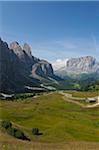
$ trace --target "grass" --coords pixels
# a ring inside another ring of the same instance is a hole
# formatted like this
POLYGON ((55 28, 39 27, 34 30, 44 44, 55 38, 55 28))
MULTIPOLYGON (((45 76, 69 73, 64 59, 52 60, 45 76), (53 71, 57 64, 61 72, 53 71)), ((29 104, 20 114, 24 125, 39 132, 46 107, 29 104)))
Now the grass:
MULTIPOLYGON (((65 142, 73 143, 82 143, 82 141, 88 142, 97 143, 97 146, 99 149, 99 107, 95 108, 87 109, 82 108, 79 106, 75 104, 64 101, 62 95, 57 93, 52 93, 54 94, 46 95, 42 95, 38 97, 33 98, 33 97, 25 99, 22 102, 21 100, 17 101, 0 101, 0 119, 3 120, 7 119, 8 120, 12 122, 15 127, 19 127, 31 140, 30 145, 36 142, 41 143, 49 143, 53 146, 52 147, 56 144, 57 146, 61 147, 61 143, 64 149, 66 143, 65 142), (32 135, 32 128, 36 128, 34 127, 39 128, 39 130, 44 134, 40 136, 36 136, 32 135)), ((9 141, 7 145, 10 145, 8 144, 12 141, 9 141)), ((15 142, 17 140, 13 138, 15 142)), ((5 141, 3 139, 2 142, 4 142, 5 141)), ((5 143, 7 143, 6 139, 5 143)), ((45 144, 40 144, 43 145, 45 144)))
POLYGON ((68 142, 56 143, 40 142, 32 142, 22 141, 14 138, 6 134, 2 133, 0 135, 0 150, 13 150, 11 149, 16 150, 99 150, 99 143, 95 142, 83 142, 85 141, 79 142, 68 142))
POLYGON ((90 91, 88 92, 74 91, 64 91, 67 93, 72 94, 73 97, 85 98, 88 97, 94 97, 99 96, 99 91, 93 91, 95 92, 90 91))
POLYGON ((6 134, 2 133, 0 135, 0 150, 13 150, 11 149, 16 150, 99 150, 99 143, 95 142, 83 142, 85 141, 79 142, 68 142, 56 143, 40 142, 32 142, 22 141, 14 138, 6 134))

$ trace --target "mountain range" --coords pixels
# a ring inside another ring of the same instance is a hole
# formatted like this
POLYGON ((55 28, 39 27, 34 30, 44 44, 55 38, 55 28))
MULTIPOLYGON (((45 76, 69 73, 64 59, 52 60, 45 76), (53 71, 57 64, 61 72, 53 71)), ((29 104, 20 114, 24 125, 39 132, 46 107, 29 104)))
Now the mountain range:
POLYGON ((88 56, 77 58, 73 58, 69 59, 67 58, 64 60, 58 60, 52 64, 45 60, 39 59, 32 55, 32 51, 30 46, 26 43, 25 43, 22 48, 19 43, 15 41, 10 44, 9 45, 0 38, 0 92, 3 93, 11 93, 26 92, 31 89, 37 89, 42 90, 58 88, 59 89, 70 89, 74 88, 75 84, 78 86, 78 83, 82 89, 82 85, 87 83, 92 83, 95 81, 99 80, 99 64, 94 57, 90 56, 88 56))
POLYGON ((51 65, 53 66, 55 75, 59 76, 60 77, 64 80, 64 82, 60 82, 61 86, 61 89, 78 90, 84 91, 91 90, 99 90, 99 63, 94 57, 90 56, 83 56, 85 57, 73 58, 67 59, 69 58, 63 59, 64 60, 59 59, 51 65))

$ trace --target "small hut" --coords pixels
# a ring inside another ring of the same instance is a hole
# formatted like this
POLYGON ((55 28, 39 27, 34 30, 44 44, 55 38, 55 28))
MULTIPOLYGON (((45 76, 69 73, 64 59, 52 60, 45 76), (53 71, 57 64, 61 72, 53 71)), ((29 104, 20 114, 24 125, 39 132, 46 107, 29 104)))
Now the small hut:
POLYGON ((97 102, 97 98, 86 98, 86 100, 85 101, 90 103, 94 103, 97 102))

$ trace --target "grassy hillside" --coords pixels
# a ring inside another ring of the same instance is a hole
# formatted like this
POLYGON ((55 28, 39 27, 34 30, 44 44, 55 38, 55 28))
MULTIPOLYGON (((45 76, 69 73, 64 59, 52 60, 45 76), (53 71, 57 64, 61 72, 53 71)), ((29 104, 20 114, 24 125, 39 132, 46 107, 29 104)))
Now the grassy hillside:
POLYGON ((74 142, 66 142, 58 143, 38 142, 29 142, 18 140, 6 134, 2 133, 0 135, 0 150, 13 150, 11 149, 16 150, 99 150, 99 143, 97 142, 76 142, 78 141, 74 142), (2 145, 1 143, 2 141, 2 145))
MULTIPOLYGON (((32 141, 37 142, 56 143, 56 145, 67 142, 80 142, 84 141, 89 142, 98 142, 97 145, 98 147, 99 139, 99 107, 95 108, 87 109, 82 108, 79 106, 75 104, 64 101, 62 95, 57 93, 53 93, 48 95, 43 95, 33 98, 32 97, 25 99, 22 102, 21 100, 15 101, 0 101, 0 120, 8 120, 12 122, 14 126, 19 128, 31 139, 30 146, 32 141), (35 127, 39 128, 40 132, 44 133, 42 134, 44 135, 36 136, 32 135, 32 128, 36 128, 35 127)), ((5 136, 10 136, 3 133, 2 134, 0 140, 6 144, 8 142, 2 139, 6 139, 3 137, 5 136)), ((12 138, 17 142, 18 140, 12 137, 10 138, 12 138)))
POLYGON ((2 133, 0 135, 0 150, 13 150, 11 149, 16 150, 99 150, 99 143, 97 142, 76 142, 78 141, 74 142, 66 142, 58 143, 38 142, 29 142, 18 140, 6 134, 2 133))
POLYGON ((78 97, 82 98, 91 97, 95 97, 99 95, 99 91, 89 91, 85 92, 79 91, 74 91, 66 90, 68 91, 65 90, 66 93, 72 94, 73 97, 78 97))

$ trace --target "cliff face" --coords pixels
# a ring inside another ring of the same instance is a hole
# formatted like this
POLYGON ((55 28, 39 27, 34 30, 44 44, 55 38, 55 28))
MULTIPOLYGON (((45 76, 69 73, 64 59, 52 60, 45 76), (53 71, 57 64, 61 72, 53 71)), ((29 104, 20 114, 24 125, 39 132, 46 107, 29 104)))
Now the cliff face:
MULTIPOLYGON (((63 63, 63 67, 61 64, 61 67, 58 68, 57 65, 58 67, 58 62, 56 63, 54 63, 53 67, 55 68, 54 71, 55 74, 61 77, 66 79, 68 77, 76 78, 76 79, 81 76, 83 75, 88 77, 88 76, 92 75, 90 76, 94 76, 94 80, 96 75, 96 79, 99 75, 99 64, 94 57, 90 56, 86 56, 84 57, 76 58, 72 58, 65 61, 65 63, 63 63), (57 68, 59 69, 56 69, 57 68)), ((62 61, 61 59, 61 63, 62 65, 62 61)))
POLYGON ((50 78, 49 77, 49 76, 53 78, 53 70, 51 64, 50 65, 47 61, 43 61, 33 56, 32 57, 31 49, 29 45, 25 43, 22 49, 18 42, 12 42, 8 48, 8 46, 6 42, 3 42, 0 38, 0 92, 19 92, 24 91, 24 87, 27 86, 39 86, 42 81, 42 80, 50 78), (37 77, 39 76, 40 78, 37 77))
POLYGON ((67 71, 68 71, 76 73, 91 73, 96 72, 99 68, 99 64, 97 63, 95 58, 90 56, 85 56, 87 57, 73 58, 67 61, 66 67, 67 71))
POLYGON ((16 83, 13 83, 17 75, 18 73, 19 75, 19 67, 17 67, 21 65, 20 64, 18 58, 13 52, 13 51, 9 49, 7 43, 3 42, 0 38, 0 91, 9 90, 10 92, 10 89, 14 89, 16 87, 15 84, 16 83))
POLYGON ((77 74, 86 73, 92 73, 99 72, 99 64, 94 57, 90 56, 87 56, 78 58, 73 58, 66 60, 66 62, 62 65, 64 66, 60 65, 62 66, 60 67, 57 69, 56 69, 58 65, 58 62, 56 63, 55 62, 53 66, 54 67, 56 72, 58 73, 58 72, 62 73, 60 72, 69 73, 77 74), (57 65, 55 67, 55 64, 57 65))

